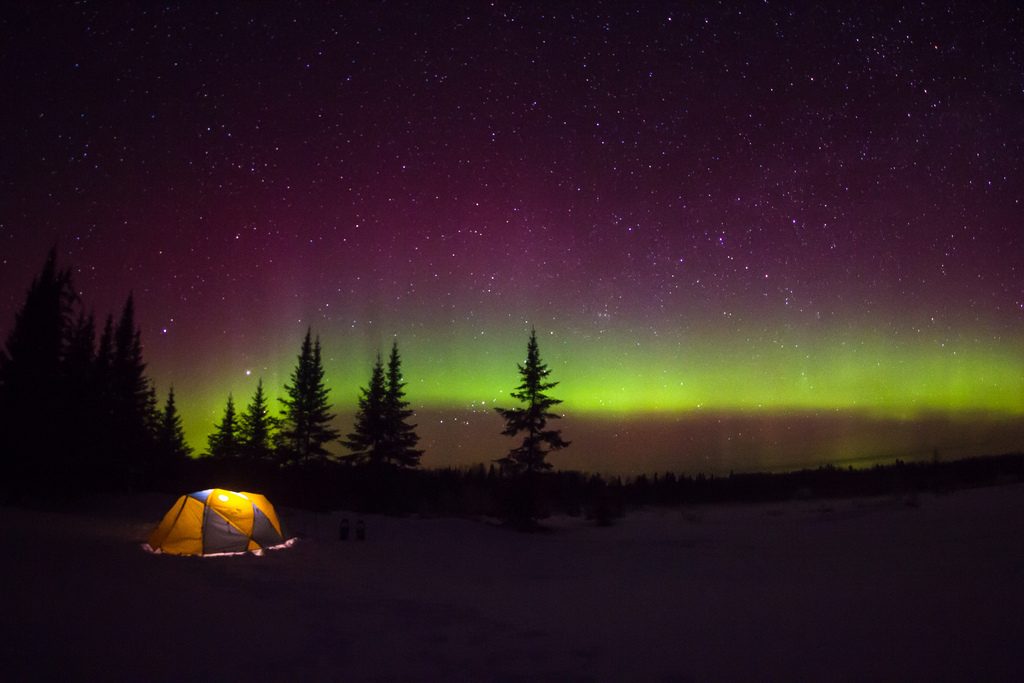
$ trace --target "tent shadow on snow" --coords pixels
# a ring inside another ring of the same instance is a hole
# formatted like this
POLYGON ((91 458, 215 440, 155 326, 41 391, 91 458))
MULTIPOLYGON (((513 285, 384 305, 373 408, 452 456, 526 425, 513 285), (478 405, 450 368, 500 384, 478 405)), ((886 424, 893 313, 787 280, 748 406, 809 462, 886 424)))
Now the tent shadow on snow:
POLYGON ((212 488, 180 496, 150 535, 144 548, 155 553, 208 556, 250 553, 261 554, 265 550, 288 547, 295 542, 287 537, 273 505, 261 494, 212 488))

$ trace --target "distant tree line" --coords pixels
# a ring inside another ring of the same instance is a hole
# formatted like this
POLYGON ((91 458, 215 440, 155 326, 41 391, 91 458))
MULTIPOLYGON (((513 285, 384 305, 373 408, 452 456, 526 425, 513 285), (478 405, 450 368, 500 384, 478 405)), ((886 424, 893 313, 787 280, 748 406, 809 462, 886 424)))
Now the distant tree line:
MULTIPOLYGON (((208 438, 208 454, 213 460, 228 461, 234 471, 279 473, 278 468, 305 471, 302 500, 340 500, 346 482, 358 481, 361 504, 388 510, 406 509, 419 497, 413 484, 421 485, 429 479, 399 473, 418 468, 423 451, 416 448, 419 438, 405 394, 398 343, 394 340, 386 364, 378 352, 367 386, 361 388, 352 431, 339 441, 350 453, 333 459, 324 446, 340 437, 330 425, 334 417, 324 382, 320 341, 307 329, 296 364, 282 398, 279 417, 269 415, 261 378, 246 411, 240 417, 229 393, 223 415, 208 438), (314 497, 310 489, 332 479, 339 488, 314 497), (326 474, 328 466, 358 467, 359 474, 326 474), (316 469, 316 485, 309 470, 316 469)), ((513 408, 495 408, 507 424, 502 433, 513 438, 522 433, 522 441, 496 462, 501 480, 501 516, 519 528, 533 528, 543 512, 541 474, 551 469, 547 453, 570 446, 548 422, 561 417, 550 410, 562 402, 546 394, 558 384, 549 380, 551 372, 541 360, 535 331, 531 331, 525 363, 518 367, 522 382, 510 395, 523 405, 513 408)))
MULTIPOLYGON (((256 391, 244 413, 239 417, 232 394, 228 395, 223 415, 208 438, 208 455, 215 458, 233 460, 245 463, 272 462, 285 466, 322 465, 332 459, 325 446, 339 438, 339 432, 330 426, 334 418, 324 382, 320 342, 308 328, 296 364, 286 388, 278 418, 271 416, 263 390, 262 377, 258 381, 256 391)), ((374 468, 416 468, 424 451, 416 448, 419 437, 409 420, 414 414, 406 401, 398 342, 393 341, 386 366, 378 352, 367 386, 361 389, 353 430, 339 442, 351 452, 336 459, 340 462, 374 468)), ((511 396, 525 405, 514 408, 495 408, 506 421, 505 435, 512 436, 525 432, 521 444, 496 461, 505 475, 534 474, 552 468, 546 457, 550 451, 569 446, 558 430, 548 429, 548 421, 560 418, 550 408, 562 402, 545 394, 559 383, 548 381, 551 370, 541 361, 535 331, 531 331, 525 364, 519 366, 522 382, 511 396)))
MULTIPOLYGON (((334 418, 324 381, 320 341, 307 329, 295 367, 284 389, 279 416, 271 416, 260 378, 255 393, 242 416, 237 414, 233 397, 229 394, 223 415, 208 438, 208 456, 242 463, 272 463, 286 467, 321 466, 333 459, 325 445, 339 439, 340 432, 330 426, 334 418)), ((413 425, 407 422, 414 412, 408 409, 401 372, 401 361, 396 340, 392 346, 386 372, 379 353, 368 385, 361 390, 353 431, 339 441, 352 452, 338 458, 339 462, 377 467, 417 467, 423 452, 415 448, 419 438, 413 425)))
POLYGON ((326 460, 329 454, 324 445, 338 437, 338 432, 329 426, 333 418, 327 398, 319 338, 313 341, 311 331, 307 331, 296 366, 285 389, 286 396, 280 400, 282 406, 279 417, 272 416, 264 393, 262 379, 258 381, 256 390, 244 413, 237 416, 233 398, 229 393, 223 416, 208 439, 208 455, 215 458, 235 460, 241 463, 268 462, 284 465, 302 465, 326 460))
MULTIPOLYGON (((108 315, 98 335, 93 312, 86 312, 75 288, 70 269, 58 267, 55 248, 30 286, 0 355, 0 457, 7 475, 3 498, 40 486, 57 495, 78 490, 115 490, 172 485, 190 467, 192 450, 185 440, 173 385, 162 406, 158 405, 155 384, 147 377, 133 297, 129 294, 118 318, 108 315)), ((405 393, 398 342, 393 341, 386 364, 378 353, 367 386, 361 389, 352 431, 343 436, 330 425, 334 419, 324 379, 320 340, 308 328, 276 416, 272 413, 260 377, 254 394, 241 413, 229 393, 222 417, 207 439, 207 455, 239 471, 268 469, 305 470, 341 465, 365 468, 384 490, 394 478, 388 471, 418 469, 423 452, 405 393), (338 440, 349 452, 339 457, 331 456, 325 446, 338 440)), ((550 409, 561 402, 545 393, 558 384, 549 380, 550 371, 541 360, 534 330, 530 333, 525 364, 518 366, 522 382, 511 395, 523 406, 495 409, 506 421, 505 436, 523 435, 521 443, 495 462, 502 477, 528 482, 519 491, 521 515, 534 516, 535 476, 552 468, 546 454, 570 445, 547 423, 560 417, 550 409)))
POLYGON ((394 341, 386 362, 378 355, 360 397, 352 431, 344 436, 330 427, 333 417, 325 386, 320 343, 308 329, 276 416, 272 414, 261 379, 246 407, 239 413, 231 395, 208 443, 209 457, 190 459, 172 386, 160 406, 154 384, 147 376, 133 298, 129 293, 118 316, 107 315, 99 332, 92 312, 85 312, 68 269, 60 269, 52 250, 39 274, 32 282, 0 354, 0 501, 63 497, 87 491, 153 489, 177 493, 216 485, 264 492, 286 505, 317 509, 347 508, 365 511, 497 516, 521 528, 536 528, 536 520, 551 514, 584 515, 598 524, 610 524, 627 509, 649 505, 682 505, 728 501, 769 501, 846 496, 908 494, 908 505, 917 491, 947 491, 970 486, 1024 481, 1024 455, 1015 454, 942 462, 897 463, 856 470, 829 466, 796 472, 690 476, 670 473, 623 478, 552 470, 546 455, 569 445, 549 423, 560 416, 551 410, 561 402, 548 394, 556 385, 540 356, 535 332, 531 331, 525 362, 519 366, 520 384, 510 395, 520 406, 496 409, 505 421, 504 435, 523 438, 505 455, 490 464, 458 469, 420 470, 421 453, 406 395, 398 344, 394 341), (324 446, 339 439, 349 454, 331 458, 324 446))
POLYGON ((535 475, 530 499, 533 525, 514 515, 521 507, 522 478, 509 476, 496 464, 440 469, 389 468, 380 470, 329 463, 320 469, 282 468, 267 463, 239 470, 226 461, 209 458, 193 460, 183 490, 205 487, 209 481, 223 482, 226 487, 263 492, 282 505, 322 511, 341 509, 381 513, 444 516, 490 517, 510 522, 514 528, 537 529, 536 521, 554 515, 576 516, 600 526, 611 525, 631 510, 647 507, 691 508, 702 505, 727 502, 762 503, 870 496, 887 496, 893 505, 913 507, 919 504, 918 494, 926 492, 944 493, 970 487, 1024 482, 1024 455, 1018 453, 947 461, 900 462, 859 469, 829 466, 783 473, 732 473, 727 475, 681 474, 670 472, 625 477, 556 470, 535 475))

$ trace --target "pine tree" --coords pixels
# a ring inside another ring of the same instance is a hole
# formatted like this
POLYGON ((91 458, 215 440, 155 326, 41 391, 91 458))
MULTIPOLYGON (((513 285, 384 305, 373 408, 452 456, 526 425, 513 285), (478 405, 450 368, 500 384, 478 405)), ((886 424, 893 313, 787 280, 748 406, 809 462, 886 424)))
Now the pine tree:
POLYGON ((535 329, 531 331, 525 365, 518 365, 522 383, 510 394, 512 398, 525 403, 524 407, 494 409, 505 419, 506 427, 501 434, 514 437, 521 432, 526 432, 522 442, 518 447, 511 449, 507 455, 497 461, 506 471, 531 473, 552 468, 545 458, 548 452, 569 446, 571 442, 563 441, 559 430, 547 429, 547 421, 561 417, 549 410, 554 406, 560 404, 560 400, 549 397, 545 392, 557 386, 558 382, 546 381, 551 372, 541 361, 535 333, 535 329))
POLYGON ((161 475, 166 454, 162 453, 157 442, 163 418, 158 407, 156 388, 145 375, 145 362, 142 358, 141 334, 135 323, 135 302, 133 296, 129 294, 116 324, 112 320, 104 327, 96 357, 96 371, 100 384, 98 391, 102 424, 97 439, 103 448, 101 468, 109 472, 111 477, 110 483, 117 486, 128 486, 139 482, 152 483, 161 475))
POLYGON ((156 409, 155 392, 145 374, 146 365, 142 356, 141 333, 135 324, 133 295, 129 295, 124 305, 119 321, 114 329, 113 346, 110 363, 110 377, 113 403, 120 419, 119 432, 130 435, 137 440, 144 434, 151 433, 156 409))
POLYGON ((118 483, 122 483, 125 476, 125 456, 122 452, 117 434, 122 417, 115 396, 114 367, 114 328, 113 315, 107 315, 94 357, 93 370, 95 380, 93 413, 95 417, 91 432, 94 437, 95 454, 94 459, 95 468, 100 473, 105 473, 118 483))
POLYGON ((291 384, 284 387, 287 397, 279 399, 282 404, 282 427, 278 435, 285 462, 293 464, 325 460, 329 454, 323 444, 338 438, 338 431, 328 427, 334 416, 329 412, 328 391, 324 385, 324 371, 322 366, 320 342, 317 336, 315 343, 311 341, 311 330, 307 330, 296 368, 291 376, 291 384))
POLYGON ((191 455, 192 451, 186 441, 180 416, 177 411, 173 387, 171 387, 161 415, 156 436, 156 445, 164 463, 183 460, 191 455))
POLYGON ((263 389, 262 378, 258 382, 256 392, 246 410, 239 419, 238 434, 239 445, 244 456, 254 459, 266 459, 270 457, 273 432, 276 420, 270 415, 263 389))
POLYGON ((90 485, 94 479, 102 482, 102 454, 99 450, 102 444, 101 433, 102 417, 100 395, 95 355, 95 324, 93 315, 80 313, 70 330, 62 365, 62 428, 68 441, 64 449, 68 476, 80 486, 90 485))
POLYGON ((146 433, 150 436, 151 440, 156 438, 161 426, 163 419, 163 415, 159 407, 156 388, 155 384, 147 379, 146 383, 148 387, 142 407, 143 423, 146 433))
POLYGON ((110 372, 113 362, 113 318, 109 314, 106 319, 103 331, 100 338, 95 357, 96 368, 99 375, 104 378, 109 377, 110 372))
POLYGON ((397 342, 394 341, 389 358, 383 407, 384 429, 386 437, 386 457, 392 462, 403 467, 417 467, 423 451, 415 449, 420 438, 415 431, 416 425, 411 425, 406 422, 415 413, 408 409, 409 402, 404 400, 406 383, 402 381, 401 364, 397 342))
POLYGON ((354 452, 347 458, 362 463, 395 465, 401 467, 417 467, 423 451, 414 449, 419 439, 414 426, 405 422, 414 412, 407 409, 408 402, 404 400, 404 384, 401 374, 401 363, 396 341, 392 347, 386 372, 379 353, 372 371, 369 385, 361 391, 354 430, 342 444, 354 452))
POLYGON ((56 249, 51 249, 41 273, 31 283, 22 308, 16 313, 14 327, 7 338, 4 351, 0 355, 0 385, 4 390, 28 395, 33 385, 47 385, 56 381, 68 336, 73 305, 77 299, 72 285, 70 271, 57 269, 56 249))
POLYGON ((64 357, 64 375, 70 383, 72 392, 84 396, 90 391, 92 383, 95 377, 96 355, 95 342, 95 323, 93 314, 85 315, 80 312, 77 320, 70 329, 64 357))
POLYGON ((368 386, 361 389, 361 395, 358 401, 359 408, 356 414, 354 429, 342 443, 353 452, 345 459, 364 464, 380 465, 386 462, 385 442, 386 438, 386 429, 384 417, 384 405, 386 398, 386 388, 382 358, 378 352, 368 386))
POLYGON ((57 268, 55 250, 51 250, 41 274, 34 279, 0 357, 0 457, 10 465, 8 481, 44 477, 52 484, 75 483, 114 488, 133 484, 152 472, 159 419, 154 389, 145 374, 140 335, 135 323, 133 298, 129 297, 115 328, 113 316, 107 318, 97 349, 94 316, 82 313, 69 270, 57 268))
POLYGON ((215 431, 208 436, 208 444, 209 454, 214 457, 231 458, 239 456, 241 451, 239 439, 239 426, 232 395, 229 393, 225 410, 221 422, 215 425, 215 431))
POLYGON ((22 308, 16 313, 14 325, 0 354, 0 453, 8 469, 0 478, 12 480, 62 475, 72 436, 62 422, 67 402, 64 360, 70 334, 72 309, 77 300, 68 269, 58 269, 55 249, 51 249, 41 272, 30 285, 22 308))

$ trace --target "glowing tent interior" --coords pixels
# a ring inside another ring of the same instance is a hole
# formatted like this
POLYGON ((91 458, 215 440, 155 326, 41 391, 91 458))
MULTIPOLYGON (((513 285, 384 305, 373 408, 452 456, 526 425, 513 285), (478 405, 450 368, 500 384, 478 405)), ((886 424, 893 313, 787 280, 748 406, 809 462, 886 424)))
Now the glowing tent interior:
POLYGON ((262 494, 237 492, 214 488, 181 496, 150 535, 147 548, 153 552, 183 555, 210 555, 251 552, 260 552, 265 549, 289 545, 274 507, 262 494))

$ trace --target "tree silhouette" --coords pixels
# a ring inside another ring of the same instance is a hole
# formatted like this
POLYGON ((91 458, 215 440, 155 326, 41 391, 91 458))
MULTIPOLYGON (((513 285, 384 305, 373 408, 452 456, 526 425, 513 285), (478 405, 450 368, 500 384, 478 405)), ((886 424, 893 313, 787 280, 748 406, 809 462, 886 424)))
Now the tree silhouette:
POLYGON ((96 352, 95 360, 97 373, 101 376, 103 382, 108 382, 113 362, 113 319, 111 315, 108 315, 99 342, 96 352))
POLYGON ((146 365, 142 356, 141 333, 135 324, 134 298, 129 294, 113 333, 113 346, 108 379, 109 383, 110 415, 112 419, 111 434, 116 434, 116 443, 112 445, 124 460, 132 461, 138 452, 146 452, 152 445, 154 432, 159 422, 155 390, 145 374, 146 365))
POLYGON ((66 461, 66 471, 81 487, 96 483, 92 479, 103 479, 104 440, 102 430, 104 423, 103 396, 97 364, 95 344, 95 328, 94 315, 79 313, 70 329, 64 355, 62 378, 62 427, 70 441, 64 447, 63 457, 66 461))
POLYGON ((314 461, 322 462, 329 456, 323 444, 338 438, 339 433, 328 426, 334 416, 329 413, 328 391, 324 385, 320 342, 317 336, 315 343, 311 341, 311 330, 308 329, 301 348, 296 367, 291 376, 291 384, 284 386, 287 397, 278 399, 282 404, 282 426, 279 432, 280 449, 283 461, 289 464, 297 464, 314 461))
POLYGON ((518 365, 522 382, 510 396, 517 400, 523 402, 526 406, 511 409, 494 408, 505 419, 506 427, 501 434, 514 437, 521 432, 526 433, 521 444, 497 461, 506 471, 530 473, 550 469, 552 465, 545 460, 549 451, 566 447, 571 444, 561 438, 560 430, 547 429, 547 421, 561 417, 549 410, 562 402, 545 394, 559 383, 546 381, 551 371, 541 361, 535 331, 531 330, 525 365, 518 365))
POLYGON ((150 386, 145 376, 145 364, 142 359, 141 333, 136 326, 134 316, 134 297, 130 294, 124 304, 121 315, 114 332, 114 344, 112 361, 115 389, 124 408, 131 412, 141 423, 148 419, 147 412, 149 401, 150 386))
POLYGON ((215 431, 208 436, 208 451, 211 456, 232 458, 240 455, 239 425, 234 406, 233 396, 229 393, 222 421, 215 425, 215 431))
POLYGON ((114 318, 108 315, 97 347, 94 315, 82 313, 69 270, 57 268, 55 249, 50 251, 40 274, 33 281, 0 356, 0 461, 8 467, 0 481, 49 482, 48 491, 59 495, 92 486, 108 489, 136 485, 153 475, 159 459, 155 441, 160 422, 154 388, 146 376, 140 333, 135 323, 134 300, 129 296, 115 326, 114 318))
POLYGON ((64 362, 73 305, 77 299, 72 285, 70 271, 57 268, 56 249, 51 249, 41 272, 30 284, 23 307, 16 313, 14 325, 0 354, 0 447, 9 472, 3 476, 12 480, 41 477, 49 470, 56 474, 63 472, 63 459, 67 457, 71 436, 61 423, 65 410, 64 362))
POLYGON ((173 387, 170 387, 163 411, 160 416, 159 423, 156 433, 156 445, 161 458, 162 464, 172 463, 186 459, 191 455, 192 450, 186 442, 180 416, 177 411, 173 387))
POLYGON ((51 249, 41 273, 31 283, 23 307, 16 313, 14 326, 7 339, 4 350, 0 357, 0 387, 28 395, 33 385, 52 384, 57 379, 66 341, 72 308, 76 300, 69 269, 57 269, 55 249, 51 249))
POLYGON ((88 394, 92 389, 96 373, 95 327, 94 316, 80 313, 69 331, 64 356, 64 368, 63 375, 68 384, 67 388, 69 393, 80 396, 88 394))
POLYGON ((271 442, 276 420, 270 415, 263 389, 262 379, 259 378, 256 390, 250 403, 239 419, 238 428, 238 440, 242 453, 247 457, 260 460, 269 458, 271 454, 271 442))
POLYGON ((383 364, 380 354, 378 352, 368 386, 360 389, 361 395, 358 401, 358 408, 355 418, 354 430, 341 443, 353 452, 345 458, 358 463, 380 465, 386 462, 385 442, 386 438, 384 414, 384 404, 386 391, 383 364))
POLYGON ((368 386, 362 389, 353 432, 342 443, 353 452, 348 458, 360 463, 392 465, 402 467, 417 467, 423 451, 415 449, 419 439, 414 426, 406 422, 414 413, 407 406, 401 372, 401 361, 396 341, 392 346, 386 373, 381 356, 377 355, 368 386))
POLYGON ((404 400, 406 383, 402 381, 401 362, 397 342, 394 340, 389 358, 386 381, 386 388, 383 402, 387 459, 402 467, 417 467, 423 451, 415 449, 420 438, 415 431, 416 425, 411 425, 406 422, 415 412, 408 409, 409 402, 404 400))

